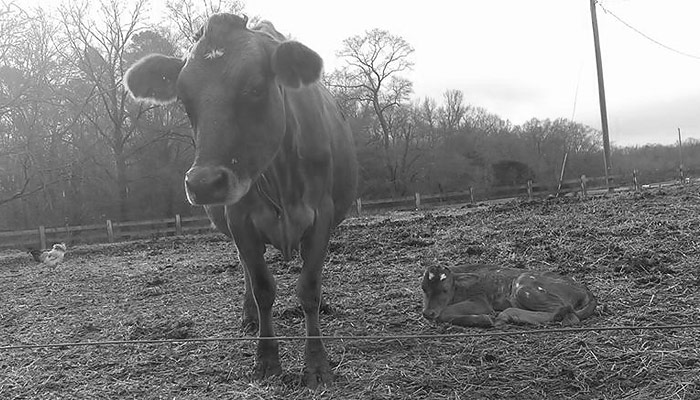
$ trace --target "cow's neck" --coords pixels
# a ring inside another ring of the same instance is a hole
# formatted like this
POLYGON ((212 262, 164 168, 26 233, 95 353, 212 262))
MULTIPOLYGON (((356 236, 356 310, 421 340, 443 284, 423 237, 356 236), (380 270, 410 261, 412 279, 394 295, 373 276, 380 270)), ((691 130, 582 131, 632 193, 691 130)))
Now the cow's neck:
POLYGON ((273 160, 266 170, 261 174, 255 184, 256 197, 263 206, 256 218, 258 226, 272 245, 281 250, 285 259, 289 259, 307 228, 313 224, 317 205, 317 195, 312 188, 317 186, 314 181, 324 174, 324 167, 320 170, 315 169, 316 165, 310 165, 313 161, 305 160, 300 153, 298 147, 301 140, 302 128, 292 114, 287 119, 287 128, 281 147, 273 160))
POLYGON ((256 182, 256 189, 259 195, 262 199, 270 208, 274 210, 278 218, 283 217, 294 204, 300 202, 303 197, 304 185, 304 181, 301 170, 302 166, 302 162, 294 149, 293 132, 288 128, 280 148, 275 157, 267 169, 264 171, 256 182))

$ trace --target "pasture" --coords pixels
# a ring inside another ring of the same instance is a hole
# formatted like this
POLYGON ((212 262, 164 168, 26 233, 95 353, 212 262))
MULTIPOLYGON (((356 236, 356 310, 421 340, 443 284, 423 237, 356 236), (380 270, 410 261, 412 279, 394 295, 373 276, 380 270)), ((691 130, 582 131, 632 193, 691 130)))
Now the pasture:
MULTIPOLYGON (((9 350, 0 351, 0 399, 96 398, 177 399, 469 399, 700 399, 700 329, 673 329, 524 334, 512 336, 383 340, 351 339, 326 341, 336 377, 334 385, 311 392, 302 386, 303 342, 283 341, 279 344, 285 375, 257 383, 250 378, 255 349, 255 342, 224 342, 111 345, 9 350)), ((437 325, 422 319, 421 276, 426 266, 437 262, 448 266, 469 262, 491 262, 509 266, 553 270, 573 276, 590 287, 600 301, 596 315, 582 322, 583 327, 634 325, 700 324, 700 194, 696 187, 619 194, 583 200, 563 199, 470 207, 454 206, 414 212, 395 212, 347 220, 333 235, 324 272, 324 295, 333 310, 322 315, 322 332, 328 336, 349 336, 459 333, 500 331, 437 325)), ((232 246, 223 235, 213 234, 69 248, 65 261, 53 270, 35 264, 27 253, 0 252, 0 345, 117 340, 171 339, 239 336, 243 275, 232 246)), ((299 261, 284 262, 276 250, 266 253, 278 282, 275 320, 278 336, 302 336, 305 324, 294 293, 299 261)), ((536 330, 531 327, 509 327, 504 330, 536 330)))

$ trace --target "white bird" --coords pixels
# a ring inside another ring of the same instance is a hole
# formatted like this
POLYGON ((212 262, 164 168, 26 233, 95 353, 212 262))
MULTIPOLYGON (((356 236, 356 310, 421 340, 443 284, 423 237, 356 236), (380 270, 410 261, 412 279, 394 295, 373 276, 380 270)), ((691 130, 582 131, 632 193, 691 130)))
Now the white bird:
POLYGON ((30 253, 37 262, 40 262, 50 267, 54 267, 63 260, 66 251, 66 247, 65 243, 57 243, 53 245, 52 250, 48 250, 42 251, 33 249, 29 251, 30 253))

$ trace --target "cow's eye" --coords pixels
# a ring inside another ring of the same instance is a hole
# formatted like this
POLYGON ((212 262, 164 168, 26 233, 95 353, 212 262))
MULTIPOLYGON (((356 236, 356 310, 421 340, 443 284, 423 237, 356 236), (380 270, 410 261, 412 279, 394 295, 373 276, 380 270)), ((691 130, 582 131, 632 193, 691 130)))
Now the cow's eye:
POLYGON ((247 102, 256 103, 261 102, 265 99, 267 91, 267 87, 265 79, 257 76, 253 76, 246 82, 242 88, 241 93, 243 101, 247 102))
POLYGON ((243 94, 247 100, 252 101, 256 101, 261 100, 264 96, 264 87, 260 85, 255 85, 257 86, 252 86, 243 90, 243 94))
POLYGON ((260 96, 261 94, 261 90, 258 88, 254 88, 249 91, 249 96, 252 98, 256 98, 260 96))

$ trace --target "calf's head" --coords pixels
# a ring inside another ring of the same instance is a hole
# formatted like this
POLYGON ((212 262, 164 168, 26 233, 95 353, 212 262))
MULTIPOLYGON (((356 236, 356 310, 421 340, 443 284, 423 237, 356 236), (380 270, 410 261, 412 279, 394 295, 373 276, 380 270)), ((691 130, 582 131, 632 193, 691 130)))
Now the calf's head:
POLYGON ((428 319, 433 320, 438 318, 443 311, 451 302, 454 296, 455 289, 455 285, 453 273, 446 267, 434 266, 428 268, 423 276, 422 287, 424 294, 424 299, 423 316, 428 319))
POLYGON ((232 204, 241 199, 274 158, 282 143, 287 123, 283 95, 285 88, 297 88, 318 81, 322 68, 322 59, 312 50, 296 41, 282 41, 268 22, 260 29, 247 29, 247 19, 230 14, 215 14, 209 18, 187 57, 183 59, 158 55, 149 55, 135 63, 127 72, 124 80, 127 88, 134 98, 156 104, 168 103, 179 99, 183 103, 193 129, 196 147, 194 163, 185 176, 185 184, 188 200, 193 204, 232 204))

